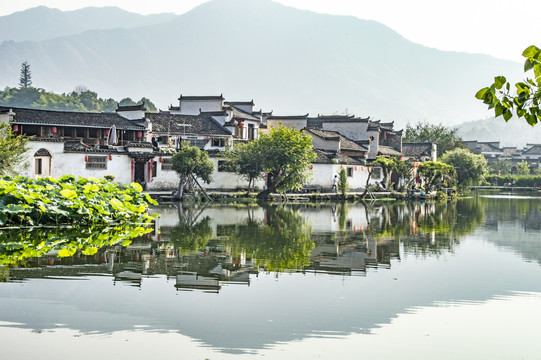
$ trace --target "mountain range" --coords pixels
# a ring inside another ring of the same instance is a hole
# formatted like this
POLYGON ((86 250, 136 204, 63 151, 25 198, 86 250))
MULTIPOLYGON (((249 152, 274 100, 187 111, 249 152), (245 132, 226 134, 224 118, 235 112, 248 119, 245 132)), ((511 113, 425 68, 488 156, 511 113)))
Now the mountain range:
POLYGON ((33 85, 57 92, 68 92, 81 85, 97 92, 103 97, 124 98, 148 97, 163 109, 176 104, 179 95, 223 95, 229 101, 254 101, 257 107, 276 115, 317 114, 351 114, 394 122, 398 128, 419 121, 453 125, 486 117, 486 107, 474 97, 477 90, 491 83, 495 75, 505 75, 511 79, 522 79, 522 64, 483 55, 442 51, 413 43, 388 27, 376 22, 349 16, 336 16, 295 9, 267 0, 211 0, 182 15, 165 14, 146 16, 129 13, 117 8, 91 8, 67 12, 40 7, 0 17, 0 87, 17 86, 21 63, 26 61, 31 65, 33 85))

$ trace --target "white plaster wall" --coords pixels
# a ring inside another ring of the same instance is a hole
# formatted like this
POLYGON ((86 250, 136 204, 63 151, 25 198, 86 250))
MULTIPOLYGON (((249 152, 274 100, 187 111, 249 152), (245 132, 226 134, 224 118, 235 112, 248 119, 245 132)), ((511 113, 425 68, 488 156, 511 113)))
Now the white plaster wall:
POLYGON ((198 115, 201 111, 203 112, 222 111, 222 100, 179 100, 180 109, 179 113, 185 115, 198 115))
POLYGON ((145 116, 145 112, 141 110, 136 110, 132 111, 118 111, 117 114, 127 119, 132 120, 136 120, 143 119, 145 116))
POLYGON ((272 127, 277 127, 280 122, 284 127, 288 128, 293 127, 298 130, 300 130, 304 129, 307 125, 307 119, 289 120, 271 119, 267 119, 267 125, 269 128, 272 127))
MULTIPOLYGON (((313 164, 312 173, 307 182, 307 185, 318 185, 324 189, 330 189, 332 185, 332 179, 336 174, 338 177, 341 166, 346 169, 349 167, 353 169, 353 176, 349 177, 348 178, 349 191, 359 191, 364 189, 369 173, 369 167, 360 165, 332 164, 313 164)), ((382 173, 381 168, 374 168, 374 172, 368 184, 373 185, 382 179, 381 175, 382 173), (373 176, 379 173, 379 176, 373 176)))
POLYGON ((338 140, 326 140, 319 137, 315 135, 310 135, 312 138, 313 147, 317 149, 327 150, 334 151, 339 151, 340 147, 340 141, 338 140))
POLYGON ((56 178, 66 175, 72 175, 76 177, 91 177, 102 178, 106 175, 116 175, 115 182, 122 183, 131 183, 131 160, 126 154, 112 154, 112 160, 107 159, 107 169, 86 169, 85 156, 109 156, 105 153, 88 154, 90 153, 64 153, 64 143, 60 142, 49 142, 29 141, 30 150, 27 152, 28 168, 21 173, 30 178, 35 178, 34 157, 35 152, 42 148, 48 150, 51 155, 51 171, 50 176, 56 178))

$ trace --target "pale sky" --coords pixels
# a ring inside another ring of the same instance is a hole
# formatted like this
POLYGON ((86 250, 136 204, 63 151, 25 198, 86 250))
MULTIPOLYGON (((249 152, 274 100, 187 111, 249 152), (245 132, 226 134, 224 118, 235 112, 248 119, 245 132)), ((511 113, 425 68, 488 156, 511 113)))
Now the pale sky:
MULTIPOLYGON (((341 15, 351 15, 363 19, 375 20, 388 26, 410 40, 419 44, 443 50, 488 54, 497 57, 523 63, 522 51, 531 44, 541 47, 541 22, 538 17, 541 12, 541 0, 455 0, 451 1, 417 0, 274 0, 285 5, 317 12, 341 15)), ((90 6, 116 6, 132 12, 144 14, 167 12, 181 14, 208 0, 157 0, 151 1, 125 0, 1 0, 0 16, 40 5, 66 10, 72 10, 90 6)))

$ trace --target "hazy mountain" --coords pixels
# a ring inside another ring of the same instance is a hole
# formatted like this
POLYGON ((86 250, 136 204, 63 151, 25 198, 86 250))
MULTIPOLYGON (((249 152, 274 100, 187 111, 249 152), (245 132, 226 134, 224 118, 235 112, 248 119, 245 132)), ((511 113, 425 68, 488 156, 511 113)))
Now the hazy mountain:
POLYGON ((475 92, 492 81, 494 75, 521 75, 522 65, 482 55, 438 51, 410 42, 391 29, 379 23, 346 16, 333 16, 294 9, 266 0, 213 0, 167 22, 141 28, 88 31, 77 35, 37 42, 6 42, 0 45, 0 86, 15 86, 18 81, 20 65, 25 60, 31 64, 33 85, 60 92, 72 90, 76 85, 83 85, 97 92, 103 97, 122 98, 128 96, 133 98, 148 97, 163 109, 170 104, 175 104, 179 95, 223 95, 230 101, 254 99, 256 106, 278 114, 350 113, 390 121, 394 120, 400 126, 421 120, 451 124, 484 117, 487 108, 474 97, 475 92))
POLYGON ((506 146, 514 146, 522 149, 528 143, 533 143, 537 144, 541 143, 541 125, 539 124, 533 127, 528 124, 524 119, 520 119, 514 118, 507 122, 501 117, 497 118, 492 118, 481 120, 466 122, 457 126, 459 135, 465 140, 476 140, 484 142, 490 142, 499 141, 501 147, 506 146))
POLYGON ((78 10, 65 12, 43 6, 41 6, 0 17, 0 43, 7 40, 20 41, 37 41, 51 39, 62 36, 78 34, 90 30, 124 28, 131 28, 157 24, 171 19, 177 15, 171 13, 150 15, 146 16, 129 12, 116 7, 91 7, 78 10))

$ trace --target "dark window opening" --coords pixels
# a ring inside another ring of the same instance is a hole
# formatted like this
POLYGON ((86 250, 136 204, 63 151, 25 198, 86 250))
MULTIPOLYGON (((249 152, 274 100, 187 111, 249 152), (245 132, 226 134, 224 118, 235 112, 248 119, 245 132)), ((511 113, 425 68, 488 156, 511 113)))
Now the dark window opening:
POLYGON ((348 167, 347 170, 347 175, 348 177, 352 177, 353 175, 353 167, 348 167))
POLYGON ((105 156, 88 156, 88 160, 86 163, 86 169, 107 169, 107 157, 105 156))
POLYGON ((43 173, 42 168, 42 159, 35 159, 35 174, 37 175, 41 175, 43 173))

